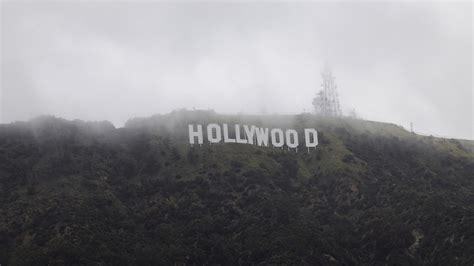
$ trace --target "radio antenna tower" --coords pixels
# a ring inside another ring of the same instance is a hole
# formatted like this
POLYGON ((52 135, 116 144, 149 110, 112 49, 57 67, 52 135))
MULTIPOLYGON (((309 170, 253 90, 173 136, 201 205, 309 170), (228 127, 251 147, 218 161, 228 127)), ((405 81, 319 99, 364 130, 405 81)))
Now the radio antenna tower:
POLYGON ((335 78, 332 74, 330 68, 326 65, 325 69, 321 73, 321 75, 323 82, 321 85, 322 89, 318 92, 312 103, 314 107, 316 114, 327 116, 331 116, 336 117, 341 116, 341 113, 336 84, 335 83, 335 78))

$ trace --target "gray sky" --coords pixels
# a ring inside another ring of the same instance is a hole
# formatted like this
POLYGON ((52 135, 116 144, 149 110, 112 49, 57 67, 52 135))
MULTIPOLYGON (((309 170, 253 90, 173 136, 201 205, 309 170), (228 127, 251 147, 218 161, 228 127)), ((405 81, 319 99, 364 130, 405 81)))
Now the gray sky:
POLYGON ((411 120, 417 132, 473 139, 472 3, 373 3, 269 3, 189 3, 142 2, 138 3, 116 2, 49 3, 1 2, 1 119, 3 123, 26 119, 43 114, 51 114, 69 119, 108 120, 120 127, 128 118, 169 112, 179 108, 213 109, 225 113, 297 113, 311 109, 311 99, 319 88, 321 81, 320 73, 325 61, 329 62, 336 78, 343 112, 353 108, 365 119, 396 123, 408 128, 411 120))

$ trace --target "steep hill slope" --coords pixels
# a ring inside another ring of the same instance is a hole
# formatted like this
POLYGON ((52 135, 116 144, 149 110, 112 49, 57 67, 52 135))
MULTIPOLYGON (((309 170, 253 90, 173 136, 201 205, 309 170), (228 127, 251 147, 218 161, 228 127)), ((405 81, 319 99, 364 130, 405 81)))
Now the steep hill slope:
POLYGON ((348 265, 362 264, 371 265, 473 265, 474 258, 474 155, 472 142, 418 136, 392 124, 346 119, 329 119, 309 115, 287 116, 247 116, 225 115, 201 111, 178 111, 170 114, 130 120, 124 128, 116 128, 108 122, 69 121, 52 117, 42 117, 29 121, 0 126, 0 264, 5 265, 42 264, 109 264, 113 265, 148 264, 275 264, 348 265), (206 124, 210 122, 252 124, 264 126, 301 129, 312 126, 319 131, 319 146, 310 152, 237 144, 204 145, 191 147, 188 143, 187 123, 206 124))

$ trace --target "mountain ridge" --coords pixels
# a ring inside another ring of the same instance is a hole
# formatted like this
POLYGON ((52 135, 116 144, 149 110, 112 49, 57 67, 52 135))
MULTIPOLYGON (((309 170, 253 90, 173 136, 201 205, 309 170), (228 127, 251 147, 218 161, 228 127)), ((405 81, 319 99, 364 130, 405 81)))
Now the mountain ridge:
POLYGON ((327 118, 306 114, 290 116, 274 115, 264 116, 222 115, 209 111, 178 111, 170 114, 131 119, 120 129, 107 122, 70 121, 51 117, 44 117, 0 126, 0 263, 8 265, 41 264, 139 264, 235 264, 392 265, 447 264, 464 265, 474 263, 474 243, 474 155, 471 141, 418 136, 396 125, 344 118, 327 118), (296 129, 311 127, 318 130, 319 145, 308 154, 304 148, 300 152, 241 144, 188 145, 187 123, 242 123, 296 129))

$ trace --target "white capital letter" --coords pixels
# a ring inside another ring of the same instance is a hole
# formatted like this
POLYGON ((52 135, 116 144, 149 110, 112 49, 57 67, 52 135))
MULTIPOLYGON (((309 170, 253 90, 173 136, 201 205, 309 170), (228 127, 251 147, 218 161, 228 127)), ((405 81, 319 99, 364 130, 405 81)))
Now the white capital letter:
POLYGON ((299 144, 298 138, 298 134, 297 134, 296 130, 292 129, 288 129, 286 132, 286 142, 288 147, 291 148, 297 148, 299 144), (291 135, 293 135, 293 143, 291 140, 291 135))
POLYGON ((217 143, 221 141, 222 137, 221 136, 221 129, 219 125, 217 124, 209 124, 207 127, 207 135, 209 142, 213 143, 217 143), (213 129, 214 130, 216 134, 215 138, 213 134, 213 129))
POLYGON ((203 138, 202 125, 198 124, 197 127, 197 131, 194 131, 192 123, 188 125, 189 133, 189 140, 190 144, 194 144, 195 143, 195 139, 196 137, 198 138, 198 142, 199 144, 203 144, 203 138))
POLYGON ((283 146, 284 144, 284 134, 282 130, 280 129, 272 129, 271 132, 271 141, 273 146, 278 148, 283 146), (278 133, 278 142, 276 136, 278 133))
POLYGON ((318 144, 318 140, 317 131, 314 129, 305 129, 305 141, 306 147, 310 148, 311 147, 316 147, 318 144), (311 141, 311 136, 309 135, 313 135, 312 136, 313 141, 311 141))
POLYGON ((228 126, 227 124, 223 124, 223 128, 224 140, 225 143, 235 143, 236 141, 235 139, 229 138, 228 126))
POLYGON ((248 143, 246 139, 242 139, 240 133, 240 125, 236 124, 235 127, 236 142, 239 143, 243 144, 248 143))
POLYGON ((250 128, 246 125, 244 125, 244 129, 246 133, 248 143, 253 145, 254 143, 255 128, 256 127, 252 125, 250 128))

